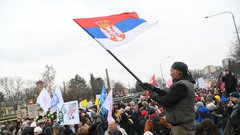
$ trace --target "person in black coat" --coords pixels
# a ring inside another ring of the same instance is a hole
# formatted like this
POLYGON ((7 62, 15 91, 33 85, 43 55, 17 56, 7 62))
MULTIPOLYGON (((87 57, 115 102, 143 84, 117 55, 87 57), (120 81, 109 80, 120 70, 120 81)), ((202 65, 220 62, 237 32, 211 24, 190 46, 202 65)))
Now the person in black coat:
POLYGON ((222 80, 225 84, 225 91, 226 97, 229 97, 229 94, 232 92, 236 91, 237 85, 237 78, 233 75, 232 74, 230 70, 229 69, 225 69, 224 74, 222 80))
POLYGON ((133 125, 130 121, 127 114, 126 113, 122 113, 120 119, 120 124, 119 122, 120 127, 124 129, 128 135, 134 135, 134 130, 133 125))
POLYGON ((150 97, 151 99, 156 101, 157 103, 165 108, 166 121, 172 125, 171 131, 173 135, 186 134, 191 135, 195 135, 196 126, 194 118, 195 118, 194 114, 195 110, 194 108, 195 102, 195 94, 194 85, 195 81, 192 76, 190 72, 188 71, 188 67, 185 63, 181 62, 174 62, 172 66, 171 67, 171 72, 170 74, 172 78, 173 83, 169 89, 168 91, 162 90, 152 85, 147 83, 142 83, 142 87, 151 91, 150 97))

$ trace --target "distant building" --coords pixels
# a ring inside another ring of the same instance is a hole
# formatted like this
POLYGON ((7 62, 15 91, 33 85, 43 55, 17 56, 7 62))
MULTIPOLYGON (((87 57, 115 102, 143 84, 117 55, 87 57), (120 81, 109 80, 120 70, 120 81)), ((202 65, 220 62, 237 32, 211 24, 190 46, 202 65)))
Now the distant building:
POLYGON ((205 75, 215 72, 217 70, 216 66, 213 65, 210 65, 206 66, 203 70, 204 75, 205 75))

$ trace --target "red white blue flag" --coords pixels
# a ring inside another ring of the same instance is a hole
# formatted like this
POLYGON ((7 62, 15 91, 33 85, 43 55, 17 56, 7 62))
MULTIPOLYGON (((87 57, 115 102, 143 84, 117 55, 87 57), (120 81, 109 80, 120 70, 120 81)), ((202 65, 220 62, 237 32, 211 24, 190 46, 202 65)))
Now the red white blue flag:
POLYGON ((153 23, 149 23, 143 19, 139 18, 137 14, 138 13, 132 12, 133 13, 126 12, 124 13, 107 16, 90 18, 84 18, 72 19, 81 27, 93 38, 100 44, 104 46, 106 50, 107 49, 121 45, 125 43, 134 38, 146 30, 150 28, 156 24, 157 22, 153 23))

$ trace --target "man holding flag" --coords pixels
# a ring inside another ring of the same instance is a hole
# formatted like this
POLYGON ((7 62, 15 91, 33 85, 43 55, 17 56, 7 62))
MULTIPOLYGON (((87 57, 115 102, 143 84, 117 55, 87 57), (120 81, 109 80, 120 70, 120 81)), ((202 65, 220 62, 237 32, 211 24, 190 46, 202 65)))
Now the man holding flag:
POLYGON ((153 85, 146 83, 143 84, 142 87, 148 89, 152 91, 150 95, 150 97, 165 108, 166 120, 172 125, 172 129, 171 130, 173 135, 195 135, 196 126, 195 121, 195 112, 194 108, 195 102, 195 96, 194 85, 195 81, 192 77, 191 73, 188 71, 188 67, 185 63, 181 62, 174 62, 171 68, 171 75, 173 82, 172 86, 170 87, 169 91, 165 91, 155 87, 153 85))

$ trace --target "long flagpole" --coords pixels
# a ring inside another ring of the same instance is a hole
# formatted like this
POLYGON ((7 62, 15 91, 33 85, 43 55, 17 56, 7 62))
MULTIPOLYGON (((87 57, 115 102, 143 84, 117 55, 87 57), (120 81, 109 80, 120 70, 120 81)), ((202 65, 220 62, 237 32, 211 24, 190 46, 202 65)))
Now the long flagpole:
MULTIPOLYGON (((120 61, 113 53, 99 42, 96 40, 105 50, 119 62, 132 76, 136 79, 140 86, 142 86, 143 83, 133 72, 120 61)), ((152 92, 148 87, 147 89, 151 94, 152 92)), ((142 88, 144 89, 143 86, 142 88)))
POLYGON ((140 83, 141 86, 143 83, 133 72, 120 61, 110 50, 105 50, 116 59, 128 72, 140 83))
POLYGON ((105 50, 119 62, 131 75, 137 80, 140 85, 144 84, 143 83, 133 72, 120 61, 112 52, 99 42, 96 40, 105 50))

